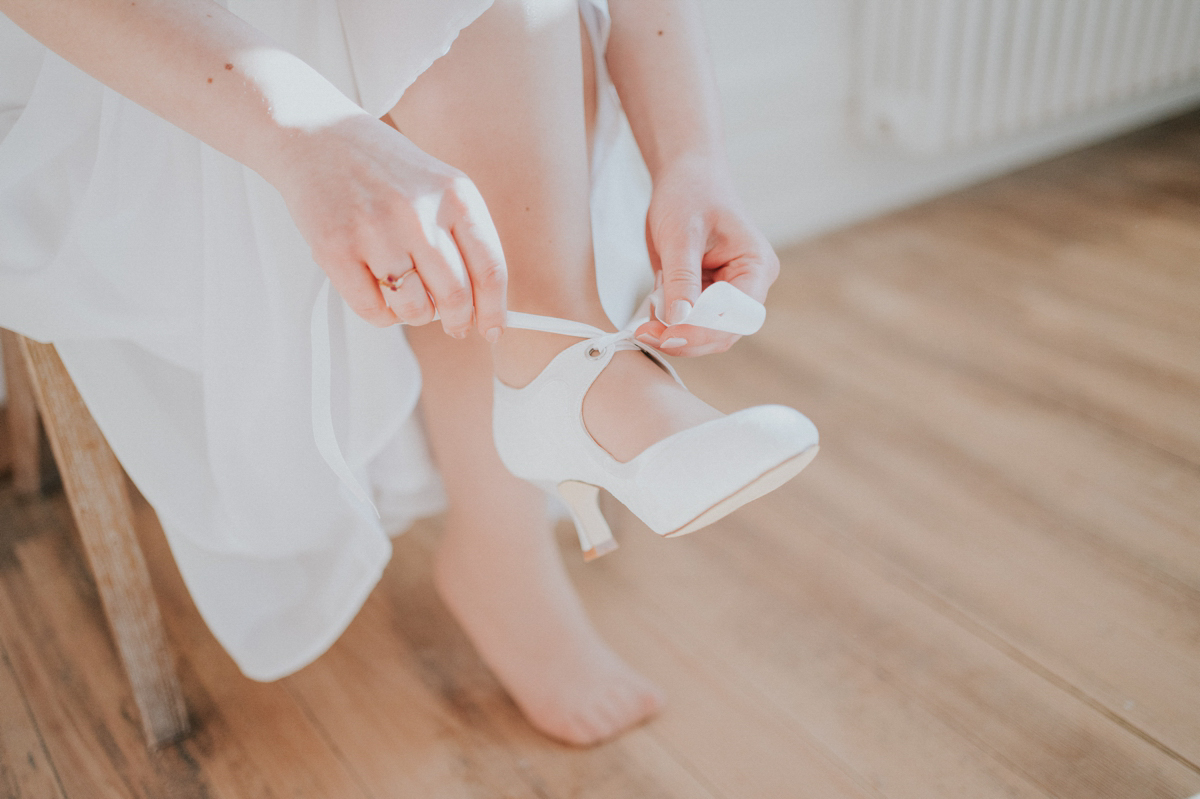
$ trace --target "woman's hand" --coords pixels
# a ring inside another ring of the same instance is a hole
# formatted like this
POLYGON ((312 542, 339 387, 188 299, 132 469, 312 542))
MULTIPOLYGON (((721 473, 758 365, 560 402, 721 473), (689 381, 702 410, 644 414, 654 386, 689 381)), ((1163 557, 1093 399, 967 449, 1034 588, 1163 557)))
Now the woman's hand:
POLYGON ((0 0, 0 10, 52 49, 104 83, 257 172, 279 189, 318 263, 352 308, 375 325, 427 323, 437 310, 447 333, 463 337, 474 319, 488 338, 495 338, 504 325, 506 274, 500 242, 480 194, 464 175, 424 153, 393 128, 363 112, 313 68, 214 1, 193 0, 165 3, 118 3, 111 0, 0 0), (395 291, 381 288, 376 280, 406 276, 395 291))
MULTIPOLYGON (((658 171, 647 218, 647 241, 657 280, 662 282, 665 300, 661 313, 669 323, 684 317, 702 290, 715 281, 727 281, 761 303, 779 273, 779 260, 768 243, 746 215, 719 160, 705 157, 681 158, 658 171)), ((652 342, 670 355, 693 356, 726 351, 740 336, 685 324, 668 324, 652 319, 637 329, 637 336, 652 342)))
POLYGON ((125 96, 263 175, 282 193, 297 224, 332 283, 355 311, 375 325, 428 323, 437 311, 448 334, 465 337, 473 318, 489 340, 498 336, 505 323, 506 270, 498 237, 479 191, 463 174, 427 155, 392 127, 366 114, 313 68, 213 0, 161 3, 118 3, 111 0, 0 0, 1 12, 60 55, 125 96), (381 289, 377 279, 390 279, 397 290, 381 289))
POLYGON ((724 351, 739 337, 677 322, 681 315, 713 281, 727 281, 760 302, 779 273, 778 258, 750 220, 736 197, 725 163, 719 98, 696 0, 609 0, 611 30, 606 56, 606 63, 655 186, 647 218, 647 236, 652 262, 664 284, 666 325, 655 320, 640 327, 637 333, 672 355, 697 355, 724 351))
POLYGON ((463 338, 474 323, 489 342, 498 338, 505 325, 507 274, 499 237, 480 193, 466 175, 423 152, 393 127, 362 113, 316 130, 293 134, 263 174, 280 190, 297 225, 332 284, 355 312, 378 327, 397 323, 424 325, 437 313, 447 334, 463 338), (396 288, 382 287, 378 280, 389 280, 396 288))

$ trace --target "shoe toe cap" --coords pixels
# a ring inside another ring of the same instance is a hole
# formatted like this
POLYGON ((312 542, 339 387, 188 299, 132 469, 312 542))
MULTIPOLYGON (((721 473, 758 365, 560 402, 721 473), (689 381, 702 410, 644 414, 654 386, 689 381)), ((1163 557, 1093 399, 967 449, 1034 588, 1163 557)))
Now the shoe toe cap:
POLYGON ((656 532, 665 533, 679 528, 777 466, 816 446, 818 442, 817 429, 809 419, 794 409, 779 405, 765 405, 746 409, 673 436, 646 452, 637 479, 644 519, 656 532))

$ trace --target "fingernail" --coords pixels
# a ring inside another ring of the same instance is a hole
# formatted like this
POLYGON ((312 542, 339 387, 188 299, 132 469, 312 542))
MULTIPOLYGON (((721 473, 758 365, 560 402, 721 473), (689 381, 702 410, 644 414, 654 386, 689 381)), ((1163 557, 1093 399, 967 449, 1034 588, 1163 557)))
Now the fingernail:
POLYGON ((661 347, 663 349, 668 349, 681 347, 687 345, 687 339, 680 337, 673 337, 662 342, 661 347))
POLYGON ((488 329, 484 334, 485 340, 493 344, 497 342, 503 333, 502 327, 497 326, 488 329))
POLYGON ((675 325, 683 323, 692 309, 691 303, 686 300, 680 299, 672 303, 668 312, 666 321, 668 325, 675 325))
POLYGON ((659 340, 651 334, 646 333, 636 336, 637 339, 652 346, 656 347, 660 346, 659 340))

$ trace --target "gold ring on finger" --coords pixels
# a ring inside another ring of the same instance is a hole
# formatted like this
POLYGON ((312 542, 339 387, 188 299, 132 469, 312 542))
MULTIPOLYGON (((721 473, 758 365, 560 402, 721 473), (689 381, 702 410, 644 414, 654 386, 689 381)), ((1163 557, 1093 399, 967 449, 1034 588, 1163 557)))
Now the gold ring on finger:
POLYGON ((398 276, 390 274, 383 278, 376 278, 379 285, 393 291, 398 291, 406 277, 410 274, 416 271, 415 265, 398 276))

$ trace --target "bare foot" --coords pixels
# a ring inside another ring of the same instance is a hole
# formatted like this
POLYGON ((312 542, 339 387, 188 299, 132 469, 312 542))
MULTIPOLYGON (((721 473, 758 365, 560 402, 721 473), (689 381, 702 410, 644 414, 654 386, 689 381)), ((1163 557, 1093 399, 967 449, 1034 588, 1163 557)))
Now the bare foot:
POLYGON ((612 737, 654 715, 664 703, 659 689, 627 665, 603 642, 587 618, 565 570, 546 515, 545 497, 541 490, 509 474, 492 445, 491 416, 493 361, 489 346, 478 338, 456 341, 431 328, 415 328, 406 333, 421 363, 424 380, 422 405, 431 443, 450 499, 444 535, 434 561, 434 580, 441 597, 473 642, 479 653, 534 726, 551 737, 578 745, 593 744, 612 737))
MULTIPOLYGON (((565 571, 546 520, 508 513, 493 515, 490 519, 456 516, 453 511, 447 517, 447 531, 434 563, 434 580, 441 597, 472 640, 480 654, 531 723, 544 734, 572 745, 587 746, 609 739, 655 715, 663 707, 664 695, 653 683, 635 671, 604 643, 588 619, 565 571), (503 529, 520 523, 525 529, 503 529)), ((537 491, 521 483, 520 489, 537 491)))
MULTIPOLYGON (((650 445, 675 433, 720 417, 721 413, 686 390, 652 360, 639 351, 619 351, 598 377, 586 395, 583 408, 585 425, 594 440, 619 462, 629 461, 650 445)), ((533 380, 553 357, 580 339, 560 335, 510 328, 495 349, 496 375, 508 385, 521 387, 533 380)))

